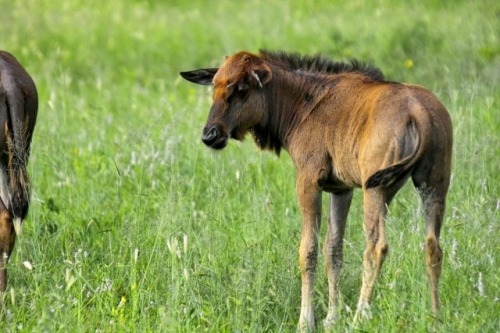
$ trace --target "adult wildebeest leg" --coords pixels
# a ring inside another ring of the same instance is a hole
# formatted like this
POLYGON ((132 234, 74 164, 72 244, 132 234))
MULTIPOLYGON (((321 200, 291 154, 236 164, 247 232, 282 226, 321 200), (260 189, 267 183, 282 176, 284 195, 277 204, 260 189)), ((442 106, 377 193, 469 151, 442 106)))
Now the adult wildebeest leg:
POLYGON ((10 255, 14 246, 16 235, 11 215, 4 205, 1 199, 0 201, 0 296, 5 292, 7 283, 7 270, 6 266, 10 255))
POLYGON ((315 324, 313 302, 313 294, 317 261, 318 248, 317 239, 317 235, 321 221, 321 191, 317 185, 317 181, 312 181, 308 174, 298 174, 296 191, 302 215, 302 233, 299 252, 299 264, 301 272, 301 309, 298 327, 300 331, 313 331, 315 324))
POLYGON ((328 226, 326 238, 323 247, 323 253, 325 260, 325 264, 328 281, 329 290, 328 297, 328 310, 326 318, 323 326, 328 327, 336 323, 338 312, 339 285, 340 273, 343 261, 343 240, 347 216, 351 204, 353 193, 352 189, 339 193, 334 193, 330 194, 330 200, 328 226))
POLYGON ((8 116, 7 112, 0 112, 0 139, 0 147, 4 147, 3 151, 0 151, 0 233, 0 299, 2 298, 1 295, 5 292, 7 284, 7 264, 14 245, 16 235, 14 229, 12 214, 6 206, 10 202, 8 174, 9 162, 9 152, 11 151, 9 148, 8 138, 10 134, 7 128, 8 116))
POLYGON ((366 241, 366 248, 364 253, 363 266, 362 285, 356 312, 354 318, 355 323, 365 315, 368 310, 369 302, 373 292, 374 285, 388 251, 388 247, 385 233, 384 222, 387 212, 387 206, 392 198, 387 195, 382 189, 375 188, 364 189, 364 230, 366 241))

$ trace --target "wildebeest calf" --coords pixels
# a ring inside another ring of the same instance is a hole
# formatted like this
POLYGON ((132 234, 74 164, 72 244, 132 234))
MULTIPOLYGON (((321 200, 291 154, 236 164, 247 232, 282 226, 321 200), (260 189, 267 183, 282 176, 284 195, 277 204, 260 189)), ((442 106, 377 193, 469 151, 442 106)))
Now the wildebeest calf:
POLYGON ((0 51, 0 294, 5 291, 7 283, 7 272, 6 265, 14 247, 16 236, 16 228, 18 231, 27 214, 30 200, 30 184, 26 168, 30 152, 30 144, 37 116, 38 104, 38 97, 36 87, 31 77, 12 55, 4 51, 0 51))
POLYGON ((433 94, 419 86, 386 81, 379 70, 356 62, 335 62, 320 56, 303 56, 281 52, 262 51, 257 55, 242 51, 227 58, 220 68, 209 68, 180 73, 184 78, 195 83, 214 86, 213 104, 201 138, 205 144, 216 149, 224 149, 229 138, 240 140, 249 131, 260 148, 273 150, 278 154, 283 147, 288 151, 297 169, 296 191, 302 215, 302 234, 299 257, 302 280, 302 298, 299 325, 300 330, 314 330, 313 289, 318 254, 317 235, 321 220, 321 192, 330 192, 330 208, 327 234, 323 248, 329 285, 329 307, 324 323, 327 327, 336 321, 338 309, 338 285, 342 263, 342 245, 347 214, 350 206, 354 187, 362 188, 364 199, 364 231, 366 239, 361 290, 354 321, 365 314, 372 294, 375 282, 388 251, 384 222, 388 206, 396 193, 410 177, 421 195, 425 210, 426 226, 425 255, 430 288, 432 308, 436 314, 439 309, 438 282, 441 271, 442 252, 439 241, 451 171, 452 127, 448 112, 433 94))

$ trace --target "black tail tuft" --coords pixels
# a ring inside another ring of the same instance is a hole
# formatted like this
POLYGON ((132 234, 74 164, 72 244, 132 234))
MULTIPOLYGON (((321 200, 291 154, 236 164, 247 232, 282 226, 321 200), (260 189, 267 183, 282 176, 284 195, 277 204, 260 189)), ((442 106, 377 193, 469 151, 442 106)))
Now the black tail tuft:
POLYGON ((387 187, 392 185, 396 183, 406 176, 408 172, 408 169, 405 164, 397 164, 382 170, 378 171, 368 178, 368 179, 365 183, 365 188, 374 188, 380 186, 387 187))
POLYGON ((16 172, 18 173, 13 183, 11 179, 11 190, 10 188, 11 196, 11 211, 14 216, 19 218, 23 221, 26 217, 28 212, 30 200, 30 184, 25 170, 16 172))

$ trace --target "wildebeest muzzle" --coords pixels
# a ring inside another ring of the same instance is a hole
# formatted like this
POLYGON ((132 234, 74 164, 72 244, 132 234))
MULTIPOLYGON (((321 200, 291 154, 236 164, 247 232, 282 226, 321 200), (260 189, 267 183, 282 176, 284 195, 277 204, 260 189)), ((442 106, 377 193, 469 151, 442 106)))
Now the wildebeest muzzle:
POLYGON ((225 132, 220 125, 208 125, 203 129, 202 136, 202 141, 208 146, 214 149, 223 149, 227 144, 228 136, 225 132))

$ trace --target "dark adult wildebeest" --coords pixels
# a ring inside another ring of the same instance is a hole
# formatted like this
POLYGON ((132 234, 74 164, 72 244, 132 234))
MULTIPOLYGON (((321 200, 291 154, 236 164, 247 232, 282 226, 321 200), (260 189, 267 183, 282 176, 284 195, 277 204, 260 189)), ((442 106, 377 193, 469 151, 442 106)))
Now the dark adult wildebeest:
POLYGON ((14 247, 16 235, 16 228, 18 231, 27 214, 30 200, 30 184, 26 169, 29 157, 31 140, 37 116, 38 104, 38 97, 36 87, 32 79, 18 61, 9 53, 0 50, 0 295, 5 291, 7 283, 7 272, 6 265, 14 247))
POLYGON ((361 187, 364 195, 364 231, 366 239, 361 290, 354 321, 361 317, 368 306, 378 274, 388 251, 384 223, 388 206, 396 193, 410 176, 420 193, 425 208, 426 228, 426 261, 431 293, 432 308, 436 314, 439 309, 438 282, 441 271, 442 251, 439 245, 439 236, 445 208, 445 200, 450 180, 452 145, 452 126, 448 112, 434 95, 422 87, 386 81, 380 70, 352 61, 347 63, 335 62, 320 56, 303 56, 278 52, 261 51, 257 56, 243 51, 226 58, 221 67, 195 70, 181 73, 182 77, 197 84, 214 85, 213 104, 201 138, 205 144, 216 149, 224 149, 229 138, 241 140, 249 131, 260 148, 273 150, 278 154, 283 147, 288 151, 297 169, 296 191, 302 214, 302 234, 299 260, 302 279, 302 298, 299 325, 300 330, 314 330, 313 290, 318 250, 317 235, 321 219, 321 192, 330 192, 330 207, 327 236, 323 248, 329 285, 329 305, 325 325, 332 325, 336 320, 338 309, 338 284, 342 262, 342 245, 346 219, 355 187, 361 187))

